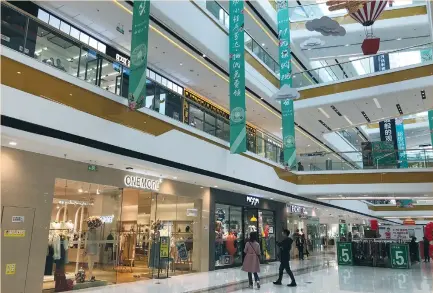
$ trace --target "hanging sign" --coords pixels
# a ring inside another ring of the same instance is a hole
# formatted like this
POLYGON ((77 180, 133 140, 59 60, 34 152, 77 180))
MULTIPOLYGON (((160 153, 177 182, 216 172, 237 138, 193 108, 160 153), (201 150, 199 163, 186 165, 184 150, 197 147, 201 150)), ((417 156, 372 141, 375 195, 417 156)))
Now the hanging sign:
POLYGON ((230 152, 233 154, 245 153, 247 149, 246 136, 246 113, 245 90, 245 81, 244 32, 244 0, 233 0, 229 2, 229 13, 230 17, 229 26, 229 63, 230 83, 229 87, 230 95, 230 152))
POLYGON ((337 242, 337 253, 338 265, 353 265, 353 261, 352 244, 351 242, 337 242))
POLYGON ((146 0, 135 0, 133 6, 132 29, 131 47, 130 66, 129 91, 128 98, 128 105, 131 110, 142 108, 146 93, 146 82, 147 78, 146 73, 147 63, 148 41, 149 18, 150 6, 150 1, 146 0))
POLYGON ((394 269, 406 269, 410 268, 409 253, 409 248, 408 244, 401 244, 391 243, 390 246, 390 251, 391 267, 394 269))
MULTIPOLYGON (((280 75, 280 88, 284 85, 292 86, 292 68, 291 59, 290 36, 290 27, 288 1, 286 0, 276 0, 277 12, 278 35, 279 39, 279 53, 280 75)), ((281 101, 283 146, 284 162, 287 167, 291 169, 295 168, 296 164, 295 126, 294 121, 294 109, 293 100, 289 99, 281 101)))
POLYGON ((373 58, 374 68, 375 72, 385 71, 390 69, 390 65, 389 56, 388 54, 383 54, 381 55, 377 55, 373 56, 373 58))
POLYGON ((169 241, 170 243, 169 237, 160 237, 160 258, 168 258, 169 256, 169 241))
POLYGON ((15 275, 16 271, 16 264, 6 264, 6 268, 5 273, 7 275, 15 275))
POLYGON ((395 121, 395 126, 397 141, 397 145, 399 160, 399 167, 402 168, 408 168, 408 163, 406 151, 406 141, 404 128, 403 119, 401 118, 396 118, 395 121))
POLYGON ((4 237, 7 238, 21 238, 25 237, 25 230, 4 230, 4 237))
POLYGON ((433 148, 433 110, 429 110, 428 112, 429 128, 431 139, 431 144, 433 148))

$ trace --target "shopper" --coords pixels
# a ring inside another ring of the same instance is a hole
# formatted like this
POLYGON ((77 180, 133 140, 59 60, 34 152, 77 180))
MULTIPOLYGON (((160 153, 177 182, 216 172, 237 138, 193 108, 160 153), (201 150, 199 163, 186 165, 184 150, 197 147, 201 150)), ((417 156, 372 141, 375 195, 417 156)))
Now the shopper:
POLYGON ((252 276, 254 273, 254 278, 256 283, 256 287, 260 289, 260 280, 258 274, 260 271, 260 246, 258 240, 257 232, 251 232, 249 240, 246 243, 244 250, 245 256, 243 264, 242 270, 248 273, 249 285, 250 288, 253 288, 253 283, 252 276))
POLYGON ((296 247, 298 248, 299 254, 299 260, 304 260, 304 250, 305 240, 302 233, 302 235, 301 235, 298 229, 297 234, 298 234, 296 238, 296 247))
POLYGON ((302 228, 301 231, 303 233, 301 237, 303 238, 303 240, 305 248, 305 253, 307 257, 309 257, 308 244, 308 240, 306 235, 304 234, 302 228))
POLYGON ((298 171, 304 171, 304 167, 301 162, 298 162, 298 171))
POLYGON ((429 248, 430 244, 428 239, 425 237, 423 238, 424 254, 424 262, 430 262, 429 248))
POLYGON ((291 283, 287 286, 292 287, 296 287, 297 285, 292 271, 291 270, 289 261, 290 259, 290 251, 292 246, 293 240, 289 237, 290 233, 290 231, 284 228, 283 233, 283 240, 280 242, 278 244, 280 251, 280 258, 279 277, 277 281, 272 284, 278 285, 282 285, 282 283, 283 273, 285 269, 288 275, 289 275, 291 279, 291 283))
POLYGON ((409 246, 411 261, 419 261, 418 253, 419 249, 418 243, 415 241, 417 240, 416 237, 412 237, 412 239, 409 245, 409 246))

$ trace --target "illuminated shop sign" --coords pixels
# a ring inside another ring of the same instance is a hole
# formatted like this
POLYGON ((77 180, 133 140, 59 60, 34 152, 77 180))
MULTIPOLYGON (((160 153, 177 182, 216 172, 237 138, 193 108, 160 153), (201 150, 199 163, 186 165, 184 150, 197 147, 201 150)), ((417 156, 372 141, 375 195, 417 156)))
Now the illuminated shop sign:
POLYGON ((89 202, 73 200, 60 200, 58 203, 61 205, 65 204, 66 205, 77 205, 86 206, 90 206, 94 205, 93 203, 89 202))
POLYGON ((129 175, 124 176, 124 184, 129 187, 144 189, 159 191, 160 184, 159 180, 150 179, 145 177, 129 175))
POLYGON ((255 197, 249 196, 246 197, 246 202, 253 206, 255 206, 259 204, 259 199, 255 197))
POLYGON ((288 208, 291 213, 301 214, 304 215, 302 214, 307 214, 307 211, 305 207, 294 205, 287 205, 288 208))
POLYGON ((116 61, 117 61, 128 67, 130 67, 130 59, 126 57, 119 55, 121 54, 116 54, 116 61))

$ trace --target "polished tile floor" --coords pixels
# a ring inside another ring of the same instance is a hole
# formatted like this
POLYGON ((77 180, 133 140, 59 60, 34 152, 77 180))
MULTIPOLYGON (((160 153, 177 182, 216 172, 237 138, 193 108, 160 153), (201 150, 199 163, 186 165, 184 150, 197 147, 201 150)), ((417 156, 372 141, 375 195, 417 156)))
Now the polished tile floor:
MULTIPOLYGON (((364 267, 338 267, 335 263, 335 256, 325 255, 311 258, 305 262, 293 261, 292 267, 299 286, 295 288, 289 288, 285 286, 278 287, 273 285, 278 268, 278 262, 261 266, 262 286, 260 290, 254 289, 248 289, 247 275, 238 268, 178 276, 162 280, 149 280, 83 290, 78 292, 95 293, 162 293, 207 292, 211 293, 234 292, 249 292, 276 293, 280 292, 317 293, 365 292, 380 293, 415 293, 419 292, 428 293, 433 293, 433 264, 418 264, 409 270, 398 270, 364 267)), ((289 281, 286 275, 283 280, 286 285, 289 281)))

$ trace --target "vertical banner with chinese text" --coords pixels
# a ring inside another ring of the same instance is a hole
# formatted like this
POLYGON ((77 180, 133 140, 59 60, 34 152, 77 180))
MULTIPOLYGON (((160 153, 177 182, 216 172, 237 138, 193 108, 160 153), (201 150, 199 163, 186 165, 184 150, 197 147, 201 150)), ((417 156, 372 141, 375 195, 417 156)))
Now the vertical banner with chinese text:
POLYGON ((245 152, 247 148, 246 133, 246 113, 245 90, 245 69, 244 46, 244 0, 233 0, 229 2, 229 15, 230 19, 229 24, 229 64, 230 84, 229 88, 230 94, 230 150, 232 154, 236 154, 245 152))
POLYGON ((401 118, 395 118, 395 126, 397 141, 397 145, 399 160, 399 168, 408 168, 408 163, 406 149, 406 141, 404 128, 403 119, 401 118))
MULTIPOLYGON (((290 32, 289 9, 287 0, 276 0, 277 10, 277 20, 278 28, 279 50, 280 76, 280 88, 286 85, 292 87, 291 49, 290 48, 290 32)), ((282 123, 283 133, 282 132, 283 139, 284 163, 291 169, 295 168, 296 162, 295 128, 294 119, 294 112, 293 99, 281 100, 282 123)))
POLYGON ((149 18, 150 6, 150 0, 135 0, 133 8, 132 29, 131 46, 130 69, 128 105, 131 110, 142 108, 146 93, 146 73, 147 63, 148 41, 149 18))
POLYGON ((431 139, 431 144, 433 148, 433 110, 429 110, 428 112, 429 128, 431 139))

